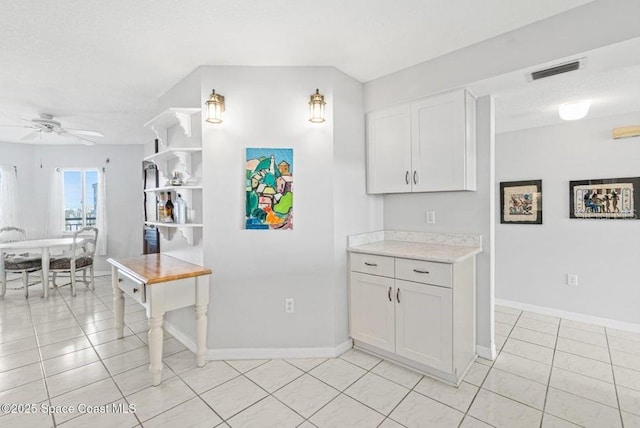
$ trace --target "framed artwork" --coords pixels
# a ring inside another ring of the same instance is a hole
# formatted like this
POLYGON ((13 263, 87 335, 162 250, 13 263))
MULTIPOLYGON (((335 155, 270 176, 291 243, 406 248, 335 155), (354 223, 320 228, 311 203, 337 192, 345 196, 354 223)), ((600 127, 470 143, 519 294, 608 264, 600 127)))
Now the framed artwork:
POLYGON ((570 218, 595 219, 638 219, 636 204, 640 197, 640 177, 625 178, 599 179, 569 181, 569 202, 570 218))
POLYGON ((246 148, 246 200, 245 229, 268 229, 293 230, 293 149, 281 148, 246 148))
POLYGON ((500 190, 501 224, 542 224, 542 180, 530 180, 528 181, 500 182, 500 190))

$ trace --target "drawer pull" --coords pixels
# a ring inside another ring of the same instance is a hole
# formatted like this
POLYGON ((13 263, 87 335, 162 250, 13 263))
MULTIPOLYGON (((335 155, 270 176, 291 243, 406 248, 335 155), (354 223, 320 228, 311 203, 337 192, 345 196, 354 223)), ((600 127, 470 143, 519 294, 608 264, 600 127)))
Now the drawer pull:
POLYGON ((425 274, 429 274, 429 271, 426 271, 415 269, 412 270, 416 273, 425 274))
POLYGON ((140 290, 138 288, 133 288, 133 293, 136 293, 140 290))
POLYGON ((400 303, 400 288, 397 289, 396 298, 397 302, 400 303))
POLYGON ((388 292, 388 298, 390 302, 392 302, 392 298, 391 295, 392 291, 392 287, 389 287, 388 292))
POLYGON ((366 262, 364 264, 368 266, 375 267, 379 266, 375 263, 372 263, 366 262))

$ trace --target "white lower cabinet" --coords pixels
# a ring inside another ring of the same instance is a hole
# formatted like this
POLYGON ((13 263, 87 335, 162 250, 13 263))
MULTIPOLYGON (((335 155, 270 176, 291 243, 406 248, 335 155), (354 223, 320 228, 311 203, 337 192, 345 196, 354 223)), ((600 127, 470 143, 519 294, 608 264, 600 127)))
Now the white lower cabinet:
POLYGON ((452 296, 451 289, 399 280, 395 280, 397 298, 395 320, 395 330, 396 354, 449 373, 452 367, 453 338, 452 329, 452 296))
POLYGON ((356 347, 439 378, 457 386, 475 358, 475 256, 458 263, 450 264, 374 255, 350 253, 350 333, 356 347))
POLYGON ((351 297, 352 302, 351 309, 351 336, 354 338, 391 352, 395 351, 395 317, 393 300, 394 292, 394 280, 389 278, 353 272, 351 272, 351 297))

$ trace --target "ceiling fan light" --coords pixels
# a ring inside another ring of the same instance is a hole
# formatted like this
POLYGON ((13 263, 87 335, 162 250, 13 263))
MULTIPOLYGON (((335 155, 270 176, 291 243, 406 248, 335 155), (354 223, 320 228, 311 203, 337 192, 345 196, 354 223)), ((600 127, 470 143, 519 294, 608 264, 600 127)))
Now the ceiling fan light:
POLYGON ((577 102, 561 104, 558 109, 559 115, 562 119, 568 121, 573 120, 577 120, 581 119, 585 117, 589 111, 591 105, 590 101, 580 101, 582 102, 577 102))

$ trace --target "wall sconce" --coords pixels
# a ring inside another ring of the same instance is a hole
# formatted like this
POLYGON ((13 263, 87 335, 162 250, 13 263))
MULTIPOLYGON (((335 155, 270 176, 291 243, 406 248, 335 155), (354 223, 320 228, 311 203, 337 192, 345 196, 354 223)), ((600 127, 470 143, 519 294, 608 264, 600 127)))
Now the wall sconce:
POLYGON ((316 89, 316 92, 310 96, 309 107, 310 105, 310 116, 309 121, 313 123, 321 123, 325 121, 325 105, 324 96, 320 94, 318 89, 316 89))
POLYGON ((207 116, 205 120, 210 123, 222 123, 222 119, 221 115, 225 110, 225 97, 219 94, 216 94, 215 89, 213 89, 209 99, 206 101, 207 109, 207 116))

